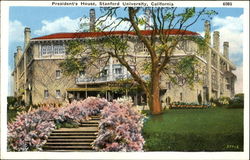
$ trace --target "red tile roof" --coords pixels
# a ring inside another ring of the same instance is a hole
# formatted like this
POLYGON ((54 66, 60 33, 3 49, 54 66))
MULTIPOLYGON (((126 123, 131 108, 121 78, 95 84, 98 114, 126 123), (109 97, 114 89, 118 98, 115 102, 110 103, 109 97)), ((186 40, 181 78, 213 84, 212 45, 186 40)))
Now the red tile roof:
MULTIPOLYGON (((49 35, 33 38, 33 40, 52 39, 66 39, 81 38, 92 37, 96 37, 112 35, 135 35, 135 32, 131 31, 110 31, 106 32, 82 32, 76 33, 78 32, 72 33, 57 33, 49 35)), ((183 35, 181 34, 187 35, 191 35, 198 36, 199 34, 195 32, 189 31, 180 30, 176 29, 173 29, 169 30, 164 30, 165 34, 176 35, 183 35)), ((140 32, 144 35, 150 35, 152 32, 152 30, 143 30, 140 32)))

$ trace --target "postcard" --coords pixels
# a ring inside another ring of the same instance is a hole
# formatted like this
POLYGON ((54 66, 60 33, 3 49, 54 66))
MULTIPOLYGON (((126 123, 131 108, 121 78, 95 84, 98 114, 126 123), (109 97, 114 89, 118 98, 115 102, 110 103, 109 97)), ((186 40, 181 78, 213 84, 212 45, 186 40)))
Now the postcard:
POLYGON ((1 1, 1 158, 8 159, 167 159, 248 159, 249 155, 249 42, 249 1, 36 1, 1 1))

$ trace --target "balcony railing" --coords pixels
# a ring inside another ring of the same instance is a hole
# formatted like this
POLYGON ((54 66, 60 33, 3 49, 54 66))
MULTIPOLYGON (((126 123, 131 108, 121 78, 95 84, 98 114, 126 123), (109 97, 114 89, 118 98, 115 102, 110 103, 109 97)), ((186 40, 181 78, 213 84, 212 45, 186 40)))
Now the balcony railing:
MULTIPOLYGON (((107 76, 97 77, 77 77, 76 80, 76 84, 79 85, 85 84, 98 83, 102 83, 116 81, 118 80, 129 79, 133 77, 129 74, 116 74, 111 77, 107 76)), ((147 80, 149 80, 149 75, 141 75, 142 79, 147 80)))
POLYGON ((112 77, 107 76, 97 77, 77 77, 76 80, 76 84, 77 84, 81 85, 79 84, 95 83, 101 83, 114 81, 119 80, 126 79, 131 77, 130 75, 116 74, 117 75, 113 75, 112 77))

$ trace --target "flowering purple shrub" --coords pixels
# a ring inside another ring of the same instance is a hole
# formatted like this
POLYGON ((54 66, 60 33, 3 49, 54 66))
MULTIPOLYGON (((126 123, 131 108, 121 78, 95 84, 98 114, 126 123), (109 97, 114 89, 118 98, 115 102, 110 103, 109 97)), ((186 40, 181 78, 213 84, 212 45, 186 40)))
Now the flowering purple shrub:
POLYGON ((109 102, 105 99, 103 99, 95 97, 88 97, 88 98, 82 101, 74 101, 70 104, 68 104, 65 111, 63 112, 69 112, 75 118, 73 119, 79 121, 84 119, 88 120, 90 116, 99 114, 100 112, 104 107, 109 105, 109 102))
POLYGON ((43 106, 39 108, 29 112, 22 112, 16 117, 16 121, 8 123, 8 151, 23 151, 42 150, 42 145, 44 145, 49 135, 55 128, 57 123, 72 122, 79 122, 88 119, 91 115, 95 115, 99 113, 101 109, 110 104, 107 100, 93 97, 90 97, 86 99, 81 101, 75 101, 70 104, 68 104, 64 107, 54 107, 53 105, 49 105, 43 106))
POLYGON ((24 112, 20 113, 19 114, 16 118, 16 121, 13 122, 8 124, 8 150, 17 151, 39 150, 41 150, 41 146, 45 143, 49 133, 54 129, 55 125, 53 121, 53 116, 57 113, 57 109, 55 107, 51 110, 48 105, 48 107, 42 107, 39 109, 37 109, 28 113, 24 112))
POLYGON ((132 107, 132 103, 127 101, 122 103, 115 101, 107 107, 105 107, 101 112, 101 121, 99 125, 99 133, 97 138, 93 144, 93 148, 98 151, 143 151, 144 140, 141 134, 141 130, 143 125, 143 120, 144 116, 139 111, 132 107))

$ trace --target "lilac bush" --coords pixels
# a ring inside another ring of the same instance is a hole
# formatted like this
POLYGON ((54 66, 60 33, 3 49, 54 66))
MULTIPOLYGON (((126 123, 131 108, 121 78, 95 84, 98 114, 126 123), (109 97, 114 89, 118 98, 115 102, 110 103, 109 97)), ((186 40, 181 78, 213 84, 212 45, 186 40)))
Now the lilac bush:
POLYGON ((45 143, 48 136, 51 131, 55 129, 55 125, 53 121, 53 116, 57 114, 57 109, 53 108, 52 110, 47 107, 42 107, 39 109, 37 109, 28 113, 23 112, 21 113, 16 117, 16 121, 13 122, 8 124, 8 150, 14 151, 18 151, 41 150, 41 146, 45 143))
POLYGON ((69 104, 64 107, 55 107, 55 105, 46 105, 38 108, 29 112, 22 112, 18 114, 15 121, 8 123, 8 151, 23 151, 42 150, 42 146, 45 144, 47 139, 49 135, 56 127, 56 123, 73 122, 78 122, 83 121, 89 119, 89 117, 93 115, 97 115, 105 106, 109 105, 108 101, 104 99, 94 97, 90 97, 86 99, 81 101, 75 101, 69 104))
POLYGON ((132 107, 132 102, 128 101, 124 101, 118 100, 120 101, 115 101, 107 107, 104 108, 101 112, 101 121, 99 125, 99 131, 97 139, 93 142, 93 148, 98 151, 143 151, 144 140, 141 134, 141 132, 143 125, 143 120, 144 116, 139 111, 132 107))
POLYGON ((87 120, 93 115, 101 114, 101 122, 99 126, 99 132, 98 137, 93 144, 93 148, 98 151, 143 151, 144 140, 141 134, 141 130, 143 125, 143 119, 144 117, 139 111, 132 107, 132 102, 127 100, 119 100, 112 103, 104 99, 94 97, 90 97, 81 101, 74 101, 70 104, 66 104, 65 107, 57 107, 54 105, 45 105, 32 111, 19 113, 15 121, 8 124, 8 151, 23 151, 42 150, 42 146, 45 144, 50 133, 56 128, 56 124, 67 122, 79 122, 87 120))
POLYGON ((76 120, 81 120, 85 119, 88 120, 90 116, 99 114, 100 112, 104 107, 109 105, 109 103, 106 99, 94 97, 88 97, 88 98, 82 101, 74 101, 71 103, 67 105, 66 109, 71 112, 71 114, 74 118, 76 120))

